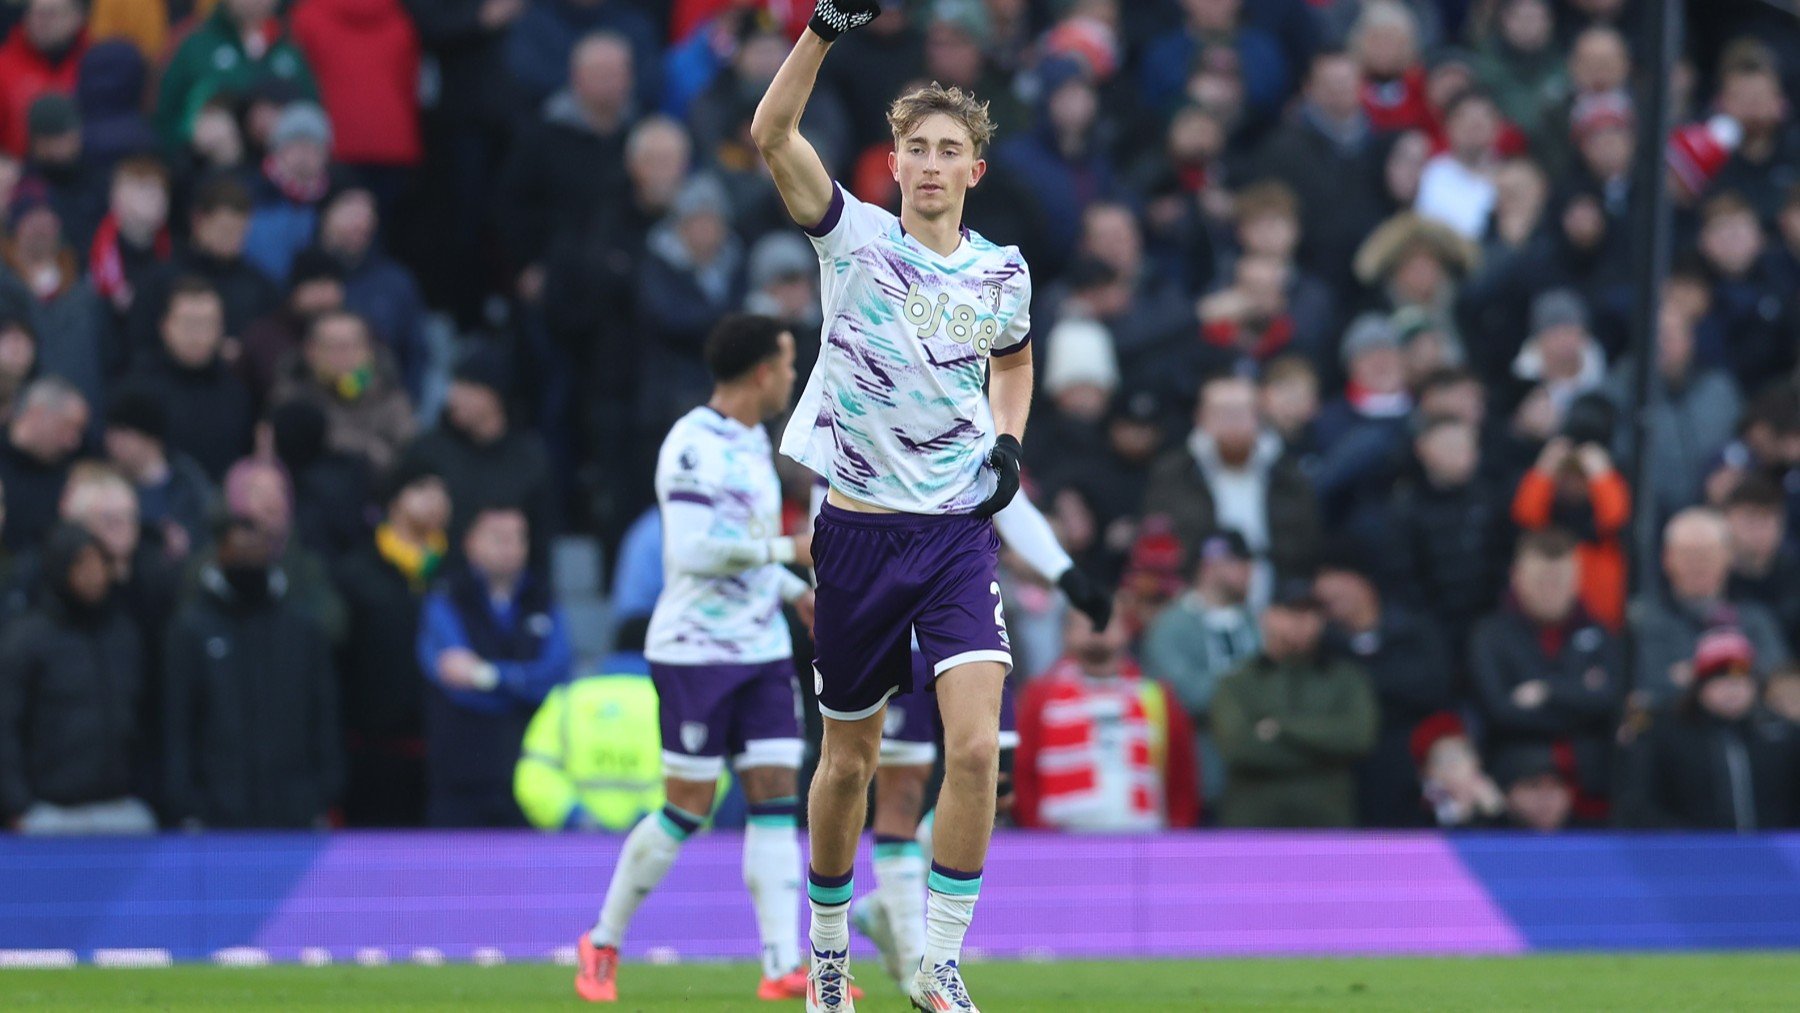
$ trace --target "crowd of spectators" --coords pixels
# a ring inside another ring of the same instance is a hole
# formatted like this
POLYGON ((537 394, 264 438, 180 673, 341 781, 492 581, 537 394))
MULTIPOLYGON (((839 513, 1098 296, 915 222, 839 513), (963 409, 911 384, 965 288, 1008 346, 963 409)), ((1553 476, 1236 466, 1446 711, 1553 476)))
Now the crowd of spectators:
MULTIPOLYGON (((1672 88, 1679 126, 1666 141, 1677 255, 1657 307, 1645 445, 1633 425, 1633 175, 1645 67, 1634 0, 888 0, 875 23, 837 43, 802 125, 835 177, 865 200, 894 205, 885 105, 912 82, 972 87, 1002 128, 966 223, 1025 252, 1034 273, 1039 396, 1025 443, 1027 488, 1083 571, 1118 592, 1115 625, 1094 631, 1019 566, 1004 577, 1024 706, 1017 821, 1041 826, 1674 826, 1750 830, 1800 822, 1800 121, 1800 28, 1768 5, 1727 0, 1694 12, 1672 88), (1140 793, 1123 800, 1062 798, 1033 768, 1073 699, 1086 707, 1075 726, 1140 793), (1661 569, 1629 581, 1634 510, 1648 503, 1661 569)), ((560 535, 596 538, 617 561, 614 621, 627 647, 659 579, 650 469, 663 431, 709 391, 700 345, 722 315, 748 309, 786 322, 807 371, 820 347, 819 269, 747 137, 754 106, 812 10, 798 0, 7 0, 0 2, 0 489, 0 820, 27 832, 142 831, 158 826, 521 825, 511 773, 535 707, 581 669, 550 570, 560 535)), ((782 464, 797 525, 811 479, 782 464)))

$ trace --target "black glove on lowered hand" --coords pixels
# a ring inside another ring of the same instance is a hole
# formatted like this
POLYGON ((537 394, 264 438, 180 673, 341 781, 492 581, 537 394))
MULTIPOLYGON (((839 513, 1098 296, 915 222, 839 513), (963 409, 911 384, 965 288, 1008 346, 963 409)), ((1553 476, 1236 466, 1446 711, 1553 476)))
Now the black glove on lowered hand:
POLYGON ((986 518, 991 517, 1005 507, 1019 491, 1022 461, 1022 448, 1018 440, 1009 434, 1001 434, 987 457, 987 464, 995 470, 997 477, 996 490, 974 510, 976 516, 986 518))
POLYGON ((834 41, 843 33, 866 25, 880 14, 880 6, 877 0, 818 0, 808 27, 828 43, 834 41))
POLYGON ((1057 583, 1073 607, 1090 618, 1096 630, 1103 630, 1109 625, 1113 609, 1112 598, 1078 567, 1072 566, 1058 578, 1057 583))

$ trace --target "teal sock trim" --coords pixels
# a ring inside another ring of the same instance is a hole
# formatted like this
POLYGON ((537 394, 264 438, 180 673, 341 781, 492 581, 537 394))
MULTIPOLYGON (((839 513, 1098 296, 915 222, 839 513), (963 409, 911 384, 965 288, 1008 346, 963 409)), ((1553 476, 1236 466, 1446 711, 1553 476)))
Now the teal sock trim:
POLYGON ((764 815, 751 814, 746 818, 749 826, 763 827, 781 829, 797 829, 797 817, 792 814, 764 815))
POLYGON ((982 881, 980 877, 964 880, 947 877, 934 870, 928 875, 928 890, 949 896, 973 897, 979 894, 982 881))
POLYGON ((676 841, 685 843, 700 826, 705 823, 707 817, 691 813, 670 804, 666 804, 656 815, 663 830, 676 841), (671 811, 691 821, 695 825, 691 829, 683 826, 669 816, 671 811))
POLYGON ((874 857, 877 861, 895 857, 922 857, 922 849, 916 840, 896 843, 879 843, 874 845, 873 850, 874 857))
POLYGON ((853 897, 853 883, 846 883, 841 886, 824 886, 808 881, 808 897, 811 902, 823 906, 836 906, 848 904, 853 897))

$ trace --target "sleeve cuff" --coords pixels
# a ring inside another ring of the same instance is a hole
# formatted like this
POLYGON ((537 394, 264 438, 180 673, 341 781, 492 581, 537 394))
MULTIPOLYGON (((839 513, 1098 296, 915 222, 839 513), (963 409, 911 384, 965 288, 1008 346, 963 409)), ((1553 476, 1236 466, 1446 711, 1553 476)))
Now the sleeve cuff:
POLYGON ((768 544, 771 562, 785 565, 793 563, 798 556, 794 539, 787 537, 771 539, 768 544))
POLYGON ((1033 335, 1029 330, 1024 337, 1017 343, 1002 349, 995 349, 991 354, 996 357, 1007 357, 1022 351, 1031 344, 1033 335))
POLYGON ((840 185, 834 182, 831 201, 823 217, 813 226, 803 226, 803 231, 813 238, 821 239, 827 236, 835 229, 842 217, 845 206, 844 194, 840 185))

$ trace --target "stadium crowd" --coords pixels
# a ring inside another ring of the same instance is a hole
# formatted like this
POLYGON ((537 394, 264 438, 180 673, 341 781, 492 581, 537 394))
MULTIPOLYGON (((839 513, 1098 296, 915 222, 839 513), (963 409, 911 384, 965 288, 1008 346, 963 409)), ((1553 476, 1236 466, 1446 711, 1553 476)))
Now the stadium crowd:
MULTIPOLYGON (((1594 0, 888 0, 876 23, 842 40, 803 124, 835 176, 866 201, 893 204, 885 105, 910 82, 974 88, 1002 127, 967 225, 1024 251, 1035 274, 1039 396, 1025 445, 1028 490, 1083 571, 1117 591, 1116 622, 1098 632, 1020 565, 1007 570, 1021 727, 1011 813, 1021 826, 1077 826, 1059 771, 1121 769, 1147 792, 1103 826, 1632 826, 1752 830, 1800 824, 1800 121, 1800 29, 1760 3, 1693 4, 1667 147, 1678 251, 1657 309, 1645 487, 1632 488, 1631 264, 1641 2, 1594 0), (1629 521, 1648 497, 1662 565, 1628 600, 1629 521)), ((710 389, 699 350, 714 322, 743 309, 787 322, 805 375, 820 346, 819 267, 747 137, 752 110, 812 7, 794 0, 8 0, 0 4, 0 488, 0 819, 21 832, 143 832, 160 827, 505 826, 625 826, 656 803, 653 772, 620 809, 582 787, 620 771, 568 755, 572 719, 597 750, 643 738, 643 679, 568 680, 631 670, 630 660, 582 658, 550 573, 560 539, 596 538, 614 559, 610 625, 618 649, 639 645, 661 572, 650 472, 662 433, 710 389), (546 697, 559 716, 526 731, 546 697)), ((785 472, 793 527, 805 526, 810 476, 785 472)))

